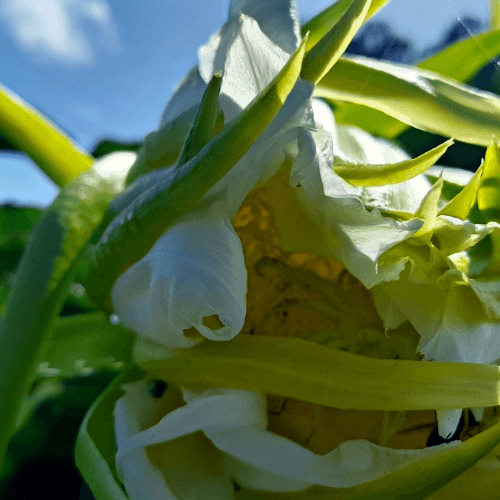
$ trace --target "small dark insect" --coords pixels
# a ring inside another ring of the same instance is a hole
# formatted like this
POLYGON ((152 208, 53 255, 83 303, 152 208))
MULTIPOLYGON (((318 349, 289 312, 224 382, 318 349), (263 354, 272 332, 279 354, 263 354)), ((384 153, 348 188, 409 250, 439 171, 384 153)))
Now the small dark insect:
POLYGON ((164 381, 156 379, 155 379, 148 381, 148 390, 152 397, 156 399, 158 399, 162 397, 167 389, 168 389, 168 384, 164 381))
POLYGON ((438 445, 460 439, 461 434, 466 427, 471 427, 477 424, 472 414, 469 410, 465 410, 466 414, 466 419, 463 412, 456 430, 454 434, 448 439, 441 437, 438 432, 438 427, 436 426, 433 430, 428 439, 427 443, 427 447, 430 447, 438 445))

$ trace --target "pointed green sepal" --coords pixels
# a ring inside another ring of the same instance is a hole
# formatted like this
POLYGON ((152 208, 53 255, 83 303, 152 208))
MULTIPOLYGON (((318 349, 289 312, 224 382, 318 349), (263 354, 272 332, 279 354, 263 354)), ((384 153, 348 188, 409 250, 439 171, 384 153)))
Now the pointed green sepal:
POLYGON ((206 144, 216 136, 222 129, 224 124, 222 111, 219 105, 218 99, 222 82, 222 77, 221 73, 216 73, 206 89, 199 107, 197 114, 190 131, 187 137, 177 163, 179 167, 196 156, 206 144))
POLYGON ((305 80, 309 80, 316 84, 323 78, 342 55, 353 38, 361 26, 367 14, 369 8, 371 4, 371 0, 352 0, 352 3, 339 20, 331 29, 305 56, 301 73, 301 78, 305 80))
POLYGON ((481 182, 483 170, 483 166, 481 165, 469 181, 466 186, 441 209, 439 210, 438 215, 445 215, 458 218, 465 221, 469 216, 471 210, 475 203, 476 203, 478 191, 481 182))
MULTIPOLYGON (((319 14, 302 26, 301 30, 302 38, 308 33, 310 34, 306 43, 306 52, 309 52, 317 43, 323 37, 336 25, 348 9, 353 0, 339 0, 319 13, 319 14)), ((391 0, 372 0, 370 7, 364 21, 365 22, 380 10, 384 6, 391 0)))
POLYGON ((381 186, 403 182, 423 173, 437 162, 438 160, 455 141, 451 139, 417 157, 416 158, 392 164, 373 165, 361 164, 334 164, 333 169, 338 175, 351 184, 356 186, 365 187, 381 186))
POLYGON ((500 221, 500 153, 498 144, 493 140, 487 149, 483 166, 483 173, 481 183, 477 195, 478 207, 484 215, 487 221, 500 221))

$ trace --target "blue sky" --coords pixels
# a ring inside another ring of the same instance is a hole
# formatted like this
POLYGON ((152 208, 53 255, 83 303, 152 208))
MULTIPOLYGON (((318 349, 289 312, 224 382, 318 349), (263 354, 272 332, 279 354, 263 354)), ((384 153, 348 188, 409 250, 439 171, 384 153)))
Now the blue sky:
MULTIPOLYGON (((102 138, 116 138, 122 140, 138 140, 156 128, 161 112, 173 88, 196 62, 197 50, 225 20, 229 0, 187 0, 183 2, 166 0, 0 0, 0 82, 42 111, 67 132, 84 148, 91 149, 102 138)), ((420 50, 435 43, 450 24, 465 15, 474 15, 484 21, 488 19, 488 0, 394 0, 376 16, 391 23, 395 32, 411 39, 420 50)), ((20 155, 0 155, 0 204, 7 201, 45 206, 55 197, 58 188, 28 160, 20 155)), ((329 5, 332 0, 297 0, 300 16, 305 20, 329 5)))

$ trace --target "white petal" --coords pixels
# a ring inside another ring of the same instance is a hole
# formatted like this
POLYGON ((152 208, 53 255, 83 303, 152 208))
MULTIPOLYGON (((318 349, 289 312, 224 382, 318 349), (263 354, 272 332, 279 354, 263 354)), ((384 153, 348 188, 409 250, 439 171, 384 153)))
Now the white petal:
POLYGON ((137 153, 121 151, 119 152, 111 153, 95 161, 92 168, 101 176, 105 179, 111 181, 122 180, 124 181, 127 173, 137 158, 137 153))
POLYGON ((445 181, 461 186, 465 186, 469 182, 473 175, 473 172, 457 168, 434 165, 427 170, 425 175, 436 179, 442 176, 445 181))
POLYGON ((264 34, 276 45, 289 54, 293 53, 300 41, 300 28, 295 0, 267 0, 264 2, 261 0, 232 0, 230 7, 230 16, 234 16, 242 13, 256 20, 264 34))
POLYGON ((349 185, 333 172, 331 167, 333 159, 331 148, 328 144, 329 136, 322 131, 316 132, 301 130, 299 134, 299 146, 300 154, 292 170, 290 183, 294 186, 301 186, 296 191, 298 198, 322 235, 328 255, 337 259, 368 288, 384 280, 397 279, 405 264, 404 260, 395 262, 381 273, 377 267, 377 260, 386 251, 398 243, 407 239, 421 227, 422 222, 416 219, 400 222, 382 216, 377 208, 369 212, 364 207, 358 190, 349 185))
POLYGON ((224 70, 227 52, 237 28, 240 16, 244 15, 253 19, 260 27, 259 31, 263 32, 272 44, 288 54, 292 53, 298 45, 300 38, 298 20, 295 3, 288 0, 268 0, 264 2, 257 0, 248 0, 244 2, 234 2, 230 9, 230 18, 221 29, 211 37, 208 43, 199 49, 199 62, 200 74, 207 84, 216 72, 224 70))
POLYGON ((454 443, 421 450, 399 450, 380 447, 365 440, 348 441, 340 444, 336 449, 326 455, 318 455, 291 441, 266 430, 266 418, 265 397, 246 391, 226 389, 212 389, 204 392, 183 391, 187 405, 170 412, 155 426, 136 435, 119 448, 119 461, 143 447, 150 444, 173 440, 201 429, 219 449, 226 452, 226 473, 233 475, 240 486, 269 491, 300 491, 314 484, 332 487, 348 487, 374 480, 398 469, 410 466, 431 455, 443 453, 454 443))
POLYGON ((241 243, 234 230, 218 205, 214 204, 209 210, 189 214, 163 234, 148 254, 119 277, 113 288, 112 298, 115 309, 123 324, 145 337, 173 348, 191 347, 201 339, 186 337, 184 331, 194 327, 201 335, 212 340, 229 340, 238 334, 243 327, 246 311, 246 271, 241 243), (203 318, 217 315, 224 326, 213 330, 203 324, 203 318))
POLYGON ((183 80, 178 84, 163 113, 160 122, 160 129, 168 123, 176 119, 182 113, 194 107, 198 108, 207 85, 202 79, 197 67, 193 67, 183 80))
POLYGON ((473 415, 476 422, 481 422, 484 412, 484 408, 478 407, 480 408, 471 408, 471 411, 473 415))
POLYGON ((122 450, 138 433, 152 424, 160 415, 171 412, 182 404, 182 398, 175 388, 169 387, 164 395, 159 400, 151 397, 144 381, 125 385, 126 395, 117 402, 115 413, 115 427, 118 449, 116 462, 130 499, 135 500, 147 499, 158 500, 233 500, 233 486, 231 478, 224 471, 224 456, 200 433, 187 435, 167 443, 160 451, 164 454, 161 458, 165 468, 161 470, 152 465, 143 446, 139 446, 131 453, 124 454, 122 450), (124 420, 129 424, 124 427, 124 420))
POLYGON ((234 22, 233 27, 234 31, 224 61, 224 67, 216 70, 224 69, 221 91, 221 105, 223 109, 226 122, 230 121, 242 111, 274 78, 289 59, 289 55, 272 42, 260 29, 256 21, 242 14, 238 19, 238 23, 234 22))
POLYGON ((462 409, 448 409, 446 410, 437 410, 438 432, 441 437, 448 439, 454 434, 456 430, 462 415, 462 409))
MULTIPOLYGON (((159 470, 151 465, 144 448, 138 448, 123 460, 117 463, 117 471, 127 491, 129 498, 133 500, 147 497, 152 500, 179 500, 167 486, 163 476, 159 470)), ((132 436, 141 431, 139 417, 138 412, 151 412, 151 406, 152 398, 141 397, 144 393, 144 383, 140 385, 132 384, 126 388, 126 395, 117 402, 114 413, 115 423, 115 435, 118 449, 132 436)))
POLYGON ((404 322, 407 318, 381 287, 374 287, 372 290, 372 294, 377 312, 383 321, 386 333, 389 329, 394 329, 404 322))
POLYGON ((265 398, 261 395, 247 391, 213 388, 198 394, 194 391, 182 391, 189 404, 172 411, 162 418, 159 423, 140 432, 131 437, 121 446, 116 459, 121 460, 143 447, 176 439, 203 429, 217 433, 238 429, 242 427, 251 426, 264 430, 266 426, 265 398))

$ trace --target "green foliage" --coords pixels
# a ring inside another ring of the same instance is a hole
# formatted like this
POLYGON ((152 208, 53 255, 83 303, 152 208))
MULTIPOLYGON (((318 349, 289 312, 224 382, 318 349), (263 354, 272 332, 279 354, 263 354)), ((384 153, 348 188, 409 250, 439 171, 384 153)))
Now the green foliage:
POLYGON ((0 206, 0 276, 7 272, 13 273, 18 263, 24 248, 29 239, 30 233, 33 226, 40 216, 42 211, 33 207, 20 207, 8 204, 0 206))
POLYGON ((0 498, 34 498, 41 491, 50 498, 78 498, 81 481, 74 466, 73 455, 78 429, 89 407, 115 376, 115 371, 101 371, 95 374, 69 378, 64 380, 51 380, 36 384, 33 388, 29 398, 31 406, 18 431, 9 444, 6 463, 0 478, 0 498), (64 482, 56 479, 64 475, 64 482), (54 476, 56 470, 59 476, 54 476))
POLYGON ((102 140, 96 145, 94 149, 91 153, 94 158, 99 158, 115 152, 122 151, 128 151, 137 152, 141 146, 141 142, 126 142, 111 140, 102 140))
POLYGON ((77 259, 92 233, 99 223, 109 202, 123 187, 125 172, 120 177, 116 172, 108 176, 101 164, 100 169, 95 168, 83 174, 63 189, 51 207, 44 212, 33 229, 30 241, 16 275, 16 283, 10 294, 4 319, 0 326, 0 397, 2 404, 0 411, 0 457, 3 457, 8 442, 14 430, 16 418, 23 398, 32 383, 38 363, 48 347, 54 319, 59 313, 78 263, 77 259))

